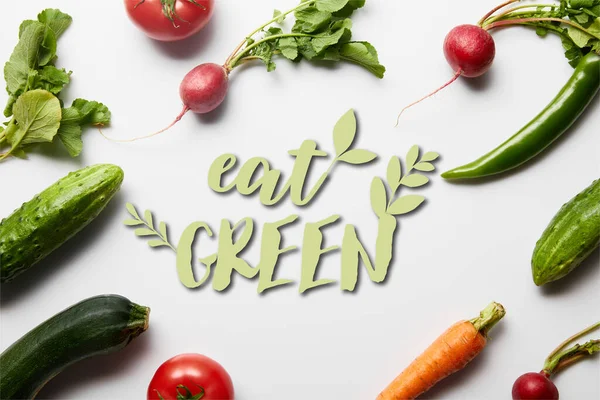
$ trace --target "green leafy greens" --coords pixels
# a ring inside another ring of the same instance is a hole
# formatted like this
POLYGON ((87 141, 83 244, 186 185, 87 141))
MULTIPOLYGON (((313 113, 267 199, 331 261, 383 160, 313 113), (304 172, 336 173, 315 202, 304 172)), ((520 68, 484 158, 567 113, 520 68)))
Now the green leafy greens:
POLYGON ((0 161, 11 155, 24 158, 27 147, 34 144, 52 142, 57 135, 71 156, 78 156, 82 149, 82 130, 84 126, 104 126, 110 122, 110 111, 101 103, 79 99, 75 100, 70 107, 65 108, 62 101, 57 97, 70 81, 71 72, 55 67, 57 47, 57 41, 70 25, 73 20, 70 16, 56 9, 46 9, 37 16, 37 20, 27 20, 22 22, 19 29, 19 40, 4 68, 6 87, 9 98, 4 111, 4 116, 11 119, 0 128, 0 148, 7 145, 10 149, 0 156, 0 161))
POLYGON ((289 60, 297 62, 303 59, 310 60, 320 60, 334 62, 343 61, 352 62, 365 68, 379 78, 383 78, 386 68, 379 63, 377 51, 370 43, 362 41, 352 41, 352 22, 350 18, 354 11, 365 6, 365 0, 303 0, 298 6, 286 12, 275 10, 273 19, 250 34, 247 38, 228 59, 225 64, 226 68, 230 70, 248 61, 255 60, 261 60, 267 67, 267 71, 273 71, 276 67, 273 57, 278 54, 289 60), (296 20, 290 32, 285 33, 282 28, 272 25, 276 23, 282 24, 287 17, 293 13, 296 20), (255 39, 257 34, 262 34, 261 38, 255 39))
POLYGON ((600 0, 561 0, 554 4, 537 5, 533 4, 518 6, 487 18, 481 25, 486 29, 491 29, 502 26, 519 24, 533 27, 539 36, 544 37, 550 32, 559 35, 565 51, 565 56, 573 67, 576 67, 583 56, 590 52, 600 53, 600 0))

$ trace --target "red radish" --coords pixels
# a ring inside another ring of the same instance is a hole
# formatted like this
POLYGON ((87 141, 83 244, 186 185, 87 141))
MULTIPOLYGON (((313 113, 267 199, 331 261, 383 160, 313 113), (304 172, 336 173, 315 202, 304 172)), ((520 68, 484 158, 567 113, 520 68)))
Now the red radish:
POLYGON ((207 113, 217 108, 223 101, 226 95, 228 87, 228 73, 224 67, 220 65, 212 63, 206 63, 198 66, 191 70, 184 78, 180 86, 180 96, 185 108, 196 113, 207 113))
POLYGON ((538 399, 549 400, 559 400, 559 393, 557 388, 553 382, 543 373, 537 373, 531 372, 523 375, 516 380, 512 389, 512 398, 515 400, 534 400, 538 399))
POLYGON ((444 44, 444 52, 446 59, 454 71, 465 77, 471 78, 480 76, 486 73, 490 68, 495 56, 495 44, 493 38, 487 31, 476 25, 460 25, 451 30, 446 37, 444 44))
POLYGON ((599 328, 600 328, 600 321, 566 340, 551 353, 546 360, 542 371, 538 373, 533 372, 527 373, 519 377, 515 382, 512 388, 512 400, 559 400, 559 392, 557 388, 550 378, 553 375, 583 358, 600 351, 600 340, 591 340, 582 345, 577 344, 569 348, 565 348, 574 341, 583 336, 599 328))

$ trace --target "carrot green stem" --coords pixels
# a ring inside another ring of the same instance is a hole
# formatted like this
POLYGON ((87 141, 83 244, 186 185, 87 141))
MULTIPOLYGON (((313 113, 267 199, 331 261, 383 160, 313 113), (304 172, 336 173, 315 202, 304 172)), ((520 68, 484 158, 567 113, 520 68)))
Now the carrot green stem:
POLYGON ((240 50, 242 49, 249 39, 266 27, 272 24, 291 13, 292 13, 302 8, 308 7, 314 4, 317 0, 311 0, 302 3, 291 9, 275 17, 261 26, 256 29, 245 37, 247 38, 243 40, 230 55, 227 59, 224 64, 226 68, 230 65, 235 65, 231 63, 231 62, 240 50))
POLYGON ((479 26, 482 26, 485 21, 497 11, 513 3, 521 1, 522 0, 510 0, 496 7, 486 14, 478 23, 479 26))
POLYGON ((474 326, 483 336, 487 336, 488 332, 503 318, 506 312, 504 308, 500 303, 493 302, 485 308, 480 314, 479 316, 469 321, 474 325, 474 326))

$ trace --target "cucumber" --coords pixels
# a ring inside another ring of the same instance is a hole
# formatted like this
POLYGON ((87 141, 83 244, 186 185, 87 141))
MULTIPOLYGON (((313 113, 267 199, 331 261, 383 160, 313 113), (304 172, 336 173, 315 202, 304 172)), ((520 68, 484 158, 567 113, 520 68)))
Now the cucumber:
POLYGON ((37 263, 90 223, 106 206, 119 189, 124 177, 123 171, 118 166, 105 164, 87 167, 66 176, 26 203, 7 218, 0 222, 0 283, 8 282, 37 263))
POLYGON ((134 304, 124 297, 113 295, 106 295, 87 299, 63 311, 36 327, 3 352, 0 356, 0 395, 3 400, 33 399, 45 384, 69 365, 88 357, 115 352, 121 349, 146 330, 148 326, 149 308, 134 304))
POLYGON ((532 258, 532 268, 534 283, 539 286, 563 278, 583 262, 600 244, 600 180, 596 180, 591 185, 562 207, 546 229, 536 245, 532 258))

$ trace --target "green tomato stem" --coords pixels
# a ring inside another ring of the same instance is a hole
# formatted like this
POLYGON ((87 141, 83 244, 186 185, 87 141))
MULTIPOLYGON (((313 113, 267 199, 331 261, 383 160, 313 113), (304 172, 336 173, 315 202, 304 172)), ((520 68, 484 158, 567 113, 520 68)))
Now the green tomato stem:
POLYGON ((476 330, 480 332, 483 336, 487 336, 488 332, 504 317, 506 313, 504 308, 500 303, 493 302, 485 308, 480 314, 479 316, 469 321, 474 325, 476 330))
POLYGON ((272 19, 253 31, 249 34, 246 37, 236 48, 230 55, 225 62, 224 65, 228 72, 232 70, 227 67, 232 64, 231 62, 237 54, 247 42, 248 39, 252 37, 266 27, 274 23, 281 18, 285 17, 285 16, 302 8, 310 6, 314 4, 317 0, 312 0, 304 2, 272 19))
POLYGON ((267 42, 278 39, 292 37, 315 37, 315 35, 296 33, 290 33, 288 34, 282 34, 270 36, 257 41, 251 45, 246 47, 231 60, 225 65, 226 70, 230 71, 239 65, 239 61, 245 57, 243 56, 261 44, 267 42))

